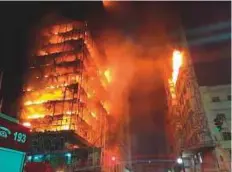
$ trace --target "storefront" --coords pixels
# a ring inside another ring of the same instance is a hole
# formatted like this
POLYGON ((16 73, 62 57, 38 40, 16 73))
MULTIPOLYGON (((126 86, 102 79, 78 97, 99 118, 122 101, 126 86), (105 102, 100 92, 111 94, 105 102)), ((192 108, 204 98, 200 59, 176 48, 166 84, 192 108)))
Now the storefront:
POLYGON ((4 114, 0 113, 0 155, 1 171, 8 172, 21 172, 23 171, 25 156, 26 158, 26 152, 28 151, 29 147, 29 129, 19 124, 17 120, 4 114))

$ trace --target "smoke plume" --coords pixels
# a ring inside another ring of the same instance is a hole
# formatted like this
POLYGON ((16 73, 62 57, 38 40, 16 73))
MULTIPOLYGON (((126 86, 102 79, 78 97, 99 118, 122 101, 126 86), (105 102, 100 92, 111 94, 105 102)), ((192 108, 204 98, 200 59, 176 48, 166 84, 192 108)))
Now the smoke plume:
MULTIPOLYGON (((112 71, 112 82, 110 85, 110 100, 112 105, 112 109, 118 117, 128 115, 132 119, 132 131, 138 135, 146 133, 150 136, 152 131, 155 139, 155 133, 162 137, 160 141, 162 147, 166 144, 161 140, 165 140, 164 121, 165 96, 163 82, 163 73, 165 66, 165 61, 170 57, 167 51, 168 43, 168 35, 167 31, 169 26, 175 24, 175 18, 169 5, 160 3, 136 3, 132 6, 129 2, 117 2, 117 4, 105 4, 105 7, 112 20, 108 24, 109 28, 105 27, 102 31, 101 36, 103 39, 104 49, 106 53, 108 64, 112 71)), ((149 138, 151 143, 154 139, 149 138)))

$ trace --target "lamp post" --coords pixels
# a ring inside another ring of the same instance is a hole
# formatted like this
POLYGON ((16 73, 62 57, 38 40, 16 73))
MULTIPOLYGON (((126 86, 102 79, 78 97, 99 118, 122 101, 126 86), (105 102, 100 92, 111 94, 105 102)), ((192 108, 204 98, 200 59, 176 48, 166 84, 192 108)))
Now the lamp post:
POLYGON ((177 163, 181 165, 183 169, 183 172, 185 172, 184 162, 182 157, 182 153, 181 155, 178 159, 177 157, 177 163))

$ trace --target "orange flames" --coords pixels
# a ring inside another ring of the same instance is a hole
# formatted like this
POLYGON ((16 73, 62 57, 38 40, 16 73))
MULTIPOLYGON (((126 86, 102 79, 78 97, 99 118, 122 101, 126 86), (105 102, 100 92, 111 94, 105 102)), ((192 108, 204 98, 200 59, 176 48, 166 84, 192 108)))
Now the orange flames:
POLYGON ((175 90, 175 86, 178 78, 180 67, 182 66, 183 62, 183 55, 180 51, 176 50, 174 50, 172 58, 172 75, 170 79, 169 78, 169 83, 170 91, 173 99, 174 98, 176 97, 175 90))
POLYGON ((83 29, 84 24, 72 22, 67 24, 56 25, 42 31, 44 43, 36 50, 35 54, 37 55, 34 60, 41 64, 39 68, 36 66, 30 69, 30 74, 28 78, 28 85, 25 90, 25 94, 23 98, 23 108, 21 117, 24 125, 36 131, 74 130, 81 136, 91 142, 100 136, 96 133, 102 126, 102 122, 100 122, 102 114, 109 113, 110 105, 107 99, 106 93, 104 89, 112 80, 112 72, 109 68, 99 75, 97 71, 99 67, 96 58, 97 53, 91 40, 88 33, 83 29), (89 52, 91 57, 85 57, 89 60, 84 59, 84 52, 81 47, 84 45, 89 52), (92 60, 90 64, 95 64, 93 69, 87 61, 92 60))
POLYGON ((173 65, 172 80, 175 85, 178 78, 179 70, 182 64, 183 58, 182 53, 179 51, 175 50, 173 53, 173 56, 172 61, 173 65))
POLYGON ((104 6, 105 7, 107 7, 105 8, 112 6, 112 2, 109 0, 104 0, 102 1, 104 6))
POLYGON ((112 70, 108 69, 104 72, 104 74, 109 84, 110 83, 112 82, 112 70))
POLYGON ((117 9, 118 7, 118 2, 117 1, 109 0, 105 0, 101 1, 103 2, 104 9, 107 11, 111 12, 117 9))

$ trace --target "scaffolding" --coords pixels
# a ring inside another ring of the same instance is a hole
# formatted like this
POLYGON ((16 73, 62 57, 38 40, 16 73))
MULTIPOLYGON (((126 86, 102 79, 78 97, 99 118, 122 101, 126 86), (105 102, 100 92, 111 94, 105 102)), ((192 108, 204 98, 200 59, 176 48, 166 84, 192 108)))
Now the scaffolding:
MULTIPOLYGON (((100 162, 91 164, 95 166, 98 170, 101 165, 101 171, 110 171, 115 166, 115 162, 112 161, 112 157, 117 157, 118 161, 121 157, 118 142, 116 125, 120 125, 110 109, 111 105, 109 101, 108 86, 111 82, 111 71, 108 67, 103 55, 98 50, 91 36, 86 22, 81 22, 58 18, 61 16, 56 16, 48 19, 42 27, 38 29, 37 38, 38 43, 33 50, 29 62, 30 66, 26 76, 27 81, 24 87, 24 94, 22 100, 22 107, 20 119, 23 124, 31 129, 32 133, 32 144, 31 157, 44 154, 43 158, 57 153, 63 156, 68 152, 72 152, 76 150, 91 150, 87 157, 90 157, 99 159, 99 152, 96 157, 92 155, 100 148, 100 162)), ((71 163, 67 168, 84 169, 85 171, 86 166, 81 165, 76 162, 71 163)))
POLYGON ((36 47, 32 57, 29 60, 30 66, 27 77, 27 83, 24 89, 23 103, 21 116, 21 120, 31 128, 32 132, 50 132, 71 130, 89 142, 90 145, 101 146, 104 144, 104 138, 102 134, 106 132, 108 123, 104 122, 106 117, 109 113, 105 107, 107 102, 105 90, 103 86, 107 79, 99 73, 97 61, 97 51, 89 33, 86 22, 63 20, 53 25, 49 25, 41 29, 39 35, 40 43, 36 47))

